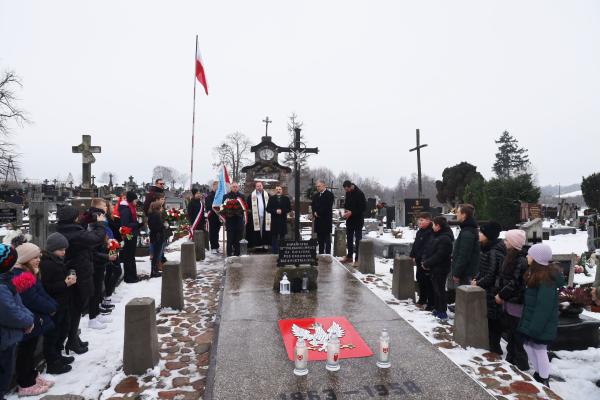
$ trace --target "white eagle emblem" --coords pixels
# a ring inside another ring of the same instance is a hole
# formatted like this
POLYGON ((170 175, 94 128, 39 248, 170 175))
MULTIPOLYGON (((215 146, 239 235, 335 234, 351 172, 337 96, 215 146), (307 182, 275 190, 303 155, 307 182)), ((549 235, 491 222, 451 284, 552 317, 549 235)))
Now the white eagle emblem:
MULTIPOLYGON (((299 339, 302 339, 308 342, 309 346, 307 347, 311 350, 321 351, 322 352, 327 350, 327 345, 330 339, 334 337, 334 335, 341 339, 345 335, 345 331, 335 320, 326 331, 321 324, 316 323, 307 329, 305 329, 293 324, 292 329, 292 334, 299 339), (314 333, 310 332, 314 329, 314 333)), ((353 344, 340 346, 340 348, 354 348, 353 344)))

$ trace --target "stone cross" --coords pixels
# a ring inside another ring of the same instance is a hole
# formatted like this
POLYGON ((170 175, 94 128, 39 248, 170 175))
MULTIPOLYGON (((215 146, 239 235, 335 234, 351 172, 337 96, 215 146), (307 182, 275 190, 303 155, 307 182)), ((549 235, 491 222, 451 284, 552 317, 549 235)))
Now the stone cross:
POLYGON ((416 131, 416 147, 409 150, 409 152, 412 152, 416 150, 417 154, 418 174, 418 197, 419 199, 423 198, 422 187, 421 170, 421 166, 420 149, 425 147, 428 145, 426 144, 421 145, 420 142, 420 132, 418 128, 416 131))
POLYGON ((90 190, 92 186, 91 179, 91 164, 95 162, 95 158, 92 153, 101 153, 101 146, 91 146, 91 135, 82 135, 82 143, 76 146, 72 146, 72 153, 82 153, 82 188, 90 190))
POLYGON ((273 122, 271 120, 270 121, 268 116, 263 120, 261 121, 264 122, 266 126, 265 127, 265 136, 269 137, 268 136, 268 124, 273 122))

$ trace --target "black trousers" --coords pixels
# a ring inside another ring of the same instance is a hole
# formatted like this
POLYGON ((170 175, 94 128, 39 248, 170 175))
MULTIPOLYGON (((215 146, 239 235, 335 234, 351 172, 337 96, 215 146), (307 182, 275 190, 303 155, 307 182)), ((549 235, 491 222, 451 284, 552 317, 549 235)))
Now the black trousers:
POLYGON ((4 400, 4 396, 8 390, 13 375, 15 364, 15 356, 17 345, 15 344, 5 349, 0 351, 0 400, 4 400))
POLYGON ((431 281, 431 285, 433 301, 433 305, 434 309, 438 312, 443 313, 447 312, 447 294, 445 288, 447 278, 447 274, 438 272, 432 271, 430 275, 431 281))
POLYGON ((244 230, 244 223, 242 218, 238 217, 231 217, 226 221, 227 241, 227 256, 240 256, 240 248, 239 241, 242 239, 244 230))
POLYGON ((109 262, 106 267, 106 271, 104 283, 105 287, 105 296, 108 297, 112 296, 116 287, 118 281, 122 273, 122 269, 119 263, 109 262))
POLYGON ((500 344, 501 337, 502 331, 502 322, 500 318, 488 318, 488 325, 489 337, 490 351, 499 354, 503 354, 500 344))
POLYGON ((219 235, 220 229, 222 225, 219 217, 215 215, 211 215, 208 220, 209 224, 209 233, 210 249, 219 249, 219 235))
POLYGON ((278 254, 279 250, 279 241, 285 239, 285 233, 281 233, 271 232, 272 238, 272 248, 273 254, 278 254))
POLYGON ((34 360, 34 353, 39 341, 40 337, 36 335, 36 337, 20 342, 17 348, 16 366, 15 371, 16 369, 17 382, 20 387, 25 388, 35 385, 38 373, 35 369, 34 360))
POLYGON ((516 366, 520 369, 526 371, 529 367, 528 356, 523 347, 523 342, 520 334, 518 334, 517 330, 520 320, 520 318, 512 316, 504 312, 503 317, 503 326, 507 336, 507 350, 506 361, 516 366))
POLYGON ((331 252, 331 233, 329 232, 317 232, 317 238, 319 250, 319 254, 330 254, 331 252))
POLYGON ((159 237, 159 238, 151 242, 152 246, 152 253, 151 268, 152 272, 154 272, 158 271, 159 263, 161 262, 163 247, 165 243, 162 237, 159 237))
POLYGON ((348 252, 347 256, 352 258, 355 253, 355 260, 358 260, 359 252, 359 246, 362 239, 362 231, 363 225, 346 227, 347 245, 348 252))
POLYGON ((44 356, 48 365, 55 363, 60 359, 62 347, 66 336, 65 333, 68 329, 69 323, 69 309, 68 305, 59 305, 59 306, 55 314, 51 317, 54 323, 55 327, 51 330, 44 334, 43 346, 44 356))
POLYGON ((124 281, 129 283, 137 281, 137 271, 135 259, 135 254, 137 242, 137 237, 134 237, 130 240, 125 240, 123 248, 121 254, 121 258, 123 262, 124 266, 124 281))
POLYGON ((68 343, 71 343, 77 345, 79 344, 79 336, 78 331, 81 317, 85 309, 89 306, 90 296, 83 296, 80 292, 79 288, 75 287, 71 298, 70 309, 70 321, 68 333, 68 343))
POLYGON ((422 268, 417 266, 416 279, 417 279, 419 296, 418 303, 421 304, 427 304, 428 307, 434 307, 433 298, 433 290, 431 278, 430 273, 422 268))
POLYGON ((96 266, 94 268, 93 278, 94 288, 94 292, 90 299, 89 308, 89 318, 92 319, 96 318, 100 312, 100 305, 102 301, 103 297, 103 293, 105 274, 106 269, 105 265, 101 266, 102 267, 96 266))

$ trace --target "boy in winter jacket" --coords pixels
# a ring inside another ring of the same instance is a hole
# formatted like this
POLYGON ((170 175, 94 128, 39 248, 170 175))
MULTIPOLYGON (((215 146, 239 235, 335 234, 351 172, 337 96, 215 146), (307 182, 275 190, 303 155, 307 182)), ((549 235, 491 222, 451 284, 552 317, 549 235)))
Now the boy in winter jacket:
POLYGON ((15 352, 17 345, 22 339, 24 334, 32 331, 34 327, 34 318, 32 313, 24 306, 20 297, 12 281, 12 274, 11 269, 16 262, 17 258, 17 253, 15 249, 10 246, 4 244, 0 244, 0 400, 4 400, 4 396, 8 390, 8 386, 12 377, 14 370, 15 352))
POLYGON ((58 305, 56 313, 51 317, 55 327, 44 334, 44 353, 47 363, 47 372, 51 374, 58 374, 67 372, 71 370, 70 364, 74 361, 74 357, 63 357, 61 352, 69 330, 69 307, 71 299, 71 292, 69 288, 76 283, 76 275, 69 274, 64 262, 65 253, 68 246, 68 240, 61 234, 56 232, 48 236, 45 250, 42 254, 40 265, 40 269, 42 284, 47 293, 55 300, 58 305))
POLYGON ((447 276, 450 271, 452 250, 454 238, 453 233, 444 217, 438 216, 433 219, 433 237, 424 250, 422 257, 423 259, 422 264, 430 273, 432 291, 433 315, 442 320, 447 320, 447 296, 445 287, 447 276))

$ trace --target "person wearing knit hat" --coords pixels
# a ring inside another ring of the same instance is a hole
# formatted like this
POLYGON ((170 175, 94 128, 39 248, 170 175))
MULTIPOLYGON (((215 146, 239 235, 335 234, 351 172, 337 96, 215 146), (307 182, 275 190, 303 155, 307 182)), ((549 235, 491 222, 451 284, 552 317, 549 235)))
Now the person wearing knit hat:
POLYGON ((500 268, 506 255, 506 247, 503 240, 498 238, 501 228, 499 223, 492 221, 483 225, 480 230, 479 238, 481 249, 479 263, 479 270, 472 282, 472 286, 478 286, 486 290, 488 327, 490 351, 499 355, 504 354, 500 345, 502 330, 501 318, 503 313, 500 307, 496 302, 494 298, 496 293, 495 285, 498 277, 500 268))
POLYGON ((46 244, 46 248, 45 250, 52 253, 56 250, 62 249, 66 250, 69 246, 68 240, 61 233, 55 232, 48 236, 46 244))
POLYGON ((55 327, 50 316, 57 311, 57 303, 47 293, 38 279, 40 256, 41 251, 34 243, 24 243, 16 249, 18 254, 17 262, 13 268, 13 276, 12 281, 20 295, 25 306, 35 314, 35 327, 30 333, 25 335, 18 347, 16 365, 16 376, 19 397, 37 395, 47 392, 54 383, 41 378, 35 368, 35 361, 34 352, 38 345, 41 335, 55 327))
POLYGON ((529 267, 524 277, 526 285, 524 296, 524 306, 522 316, 517 330, 524 337, 524 348, 535 370, 534 379, 549 387, 550 364, 547 352, 547 345, 551 343, 556 339, 558 323, 558 289, 564 285, 564 275, 552 262, 552 249, 547 245, 540 243, 530 247, 527 256, 529 267))
POLYGON ((522 315, 524 296, 524 292, 526 287, 524 275, 528 267, 527 254, 523 249, 526 243, 526 235, 524 231, 519 229, 514 229, 506 232, 504 241, 507 249, 507 255, 500 269, 499 278, 496 285, 497 293, 495 297, 495 302, 503 306, 505 325, 505 329, 507 337, 507 350, 506 361, 525 371, 529 369, 528 357, 523 347, 523 343, 517 329, 522 315))
POLYGON ((21 298, 12 282, 13 273, 10 271, 17 259, 17 252, 12 246, 4 244, 0 244, 0 310, 0 336, 1 340, 0 347, 0 399, 4 399, 13 375, 15 363, 15 352, 18 343, 22 340, 24 333, 30 331, 33 327, 34 318, 32 313, 23 305, 21 298))
POLYGON ((71 223, 73 222, 77 219, 79 215, 79 211, 74 207, 69 205, 67 205, 60 207, 57 211, 57 219, 59 223, 71 223))

